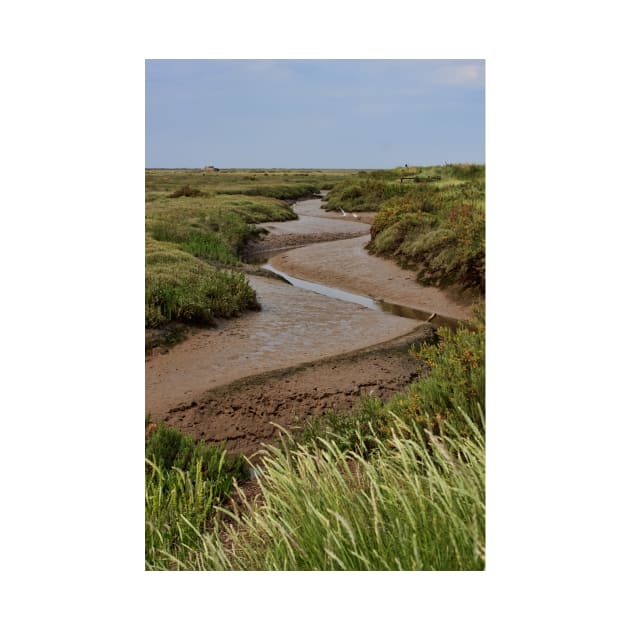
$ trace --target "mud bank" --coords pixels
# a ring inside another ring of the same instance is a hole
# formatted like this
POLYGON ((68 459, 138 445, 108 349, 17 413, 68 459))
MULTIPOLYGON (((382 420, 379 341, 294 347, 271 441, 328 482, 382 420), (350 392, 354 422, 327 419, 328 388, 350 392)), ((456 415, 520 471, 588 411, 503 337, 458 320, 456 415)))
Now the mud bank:
POLYGON ((463 320, 472 317, 472 299, 466 298, 431 287, 420 286, 415 280, 415 272, 401 269, 394 262, 370 255, 364 248, 371 238, 368 234, 354 239, 316 244, 275 255, 269 259, 269 263, 275 268, 298 278, 324 284, 369 297, 440 314, 444 316, 463 320))
POLYGON ((299 202, 294 207, 299 216, 298 220, 283 222, 270 222, 258 224, 264 235, 260 240, 250 242, 243 255, 247 259, 263 258, 266 253, 284 249, 300 247, 310 244, 347 239, 369 234, 372 213, 362 216, 356 219, 350 215, 343 216, 336 212, 327 212, 321 208, 322 199, 312 199, 299 202))
POLYGON ((319 416, 329 411, 348 412, 360 404, 362 396, 371 394, 387 401, 394 393, 402 390, 418 377, 418 362, 409 355, 408 348, 413 343, 419 344, 433 336, 434 331, 430 324, 424 324, 411 334, 374 348, 238 380, 232 384, 211 390, 194 400, 170 410, 166 416, 166 423, 209 443, 225 442, 229 452, 242 452, 251 457, 263 444, 273 442, 280 432, 276 425, 287 428, 301 427, 308 418, 319 416))
POLYGON ((223 322, 215 329, 198 329, 196 333, 164 354, 156 353, 147 357, 145 365, 145 410, 155 418, 162 418, 173 408, 194 400, 209 389, 228 384, 241 378, 357 350, 395 338, 408 333, 417 327, 417 321, 380 313, 358 305, 328 298, 287 284, 283 281, 248 275, 249 282, 256 291, 262 307, 260 312, 246 314, 236 319, 223 322))
MULTIPOLYGON (((348 411, 358 404, 362 395, 370 393, 385 399, 404 388, 417 374, 418 365, 406 352, 410 344, 433 335, 432 325, 378 311, 292 286, 278 279, 249 274, 247 279, 256 292, 262 309, 219 324, 216 328, 200 330, 168 351, 150 352, 145 361, 145 407, 153 420, 162 420, 208 442, 226 441, 229 451, 251 454, 276 435, 272 422, 287 427, 329 410, 348 411)), ((419 287, 411 273, 400 269, 394 263, 369 256, 365 250, 372 217, 364 213, 357 218, 323 211, 319 199, 300 202, 294 206, 301 218, 291 222, 262 224, 269 234, 259 243, 262 251, 324 239, 328 242, 307 245, 270 258, 274 267, 294 276, 363 295, 460 319, 470 317, 470 305, 459 303, 437 289, 419 287)))

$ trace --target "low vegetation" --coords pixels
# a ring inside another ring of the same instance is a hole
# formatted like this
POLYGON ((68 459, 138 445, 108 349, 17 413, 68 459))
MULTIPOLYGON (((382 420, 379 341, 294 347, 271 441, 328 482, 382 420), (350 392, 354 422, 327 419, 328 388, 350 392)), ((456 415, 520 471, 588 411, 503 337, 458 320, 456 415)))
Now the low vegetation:
POLYGON ((239 262, 239 254, 248 241, 256 236, 257 232, 254 224, 267 221, 281 221, 298 218, 286 202, 280 200, 240 195, 184 196, 161 195, 146 203, 146 230, 148 235, 157 240, 175 243, 181 249, 208 261, 234 265, 239 262))
POLYGON ((146 171, 145 188, 148 198, 155 194, 172 194, 186 185, 199 190, 205 195, 218 194, 231 194, 261 196, 278 199, 293 200, 311 196, 323 189, 329 189, 355 171, 335 170, 310 170, 306 171, 282 169, 222 169, 218 171, 211 171, 199 169, 150 169, 146 171))

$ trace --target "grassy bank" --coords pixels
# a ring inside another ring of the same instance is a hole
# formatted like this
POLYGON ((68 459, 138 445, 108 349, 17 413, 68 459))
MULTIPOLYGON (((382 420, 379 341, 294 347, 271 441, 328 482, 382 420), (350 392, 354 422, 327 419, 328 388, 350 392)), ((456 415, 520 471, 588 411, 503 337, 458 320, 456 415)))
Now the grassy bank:
POLYGON ((172 197, 172 193, 155 196, 146 205, 146 232, 154 239, 177 244, 183 250, 212 262, 235 264, 239 261, 240 252, 247 242, 256 235, 255 223, 269 221, 282 221, 298 218, 287 203, 281 200, 241 195, 182 196, 172 197))
POLYGON ((254 290, 250 287, 242 273, 220 270, 199 260, 171 243, 157 241, 151 238, 146 238, 145 253, 146 264, 145 273, 145 325, 149 328, 160 328, 172 322, 180 322, 190 324, 212 325, 216 317, 232 317, 245 310, 260 310, 254 290))
POLYGON ((288 220, 298 218, 285 200, 311 195, 325 185, 331 186, 343 177, 344 173, 281 171, 263 172, 245 171, 211 172, 196 170, 146 170, 145 222, 147 238, 145 288, 146 327, 160 329, 181 323, 212 324, 217 317, 232 317, 246 310, 258 308, 255 295, 242 274, 222 271, 218 267, 239 265, 241 252, 249 240, 257 236, 256 223, 288 220))
POLYGON ((417 271, 417 280, 422 283, 441 287, 455 285, 474 290, 482 296, 485 291, 485 167, 481 165, 446 165, 444 166, 399 168, 388 171, 361 172, 339 183, 329 195, 327 201, 327 209, 362 212, 368 210, 377 212, 371 231, 372 239, 368 247, 370 252, 393 259, 400 265, 417 271))
POLYGON ((193 502, 194 489, 205 492, 191 471, 171 483, 172 503, 181 507, 162 516, 154 494, 147 493, 147 515, 173 530, 175 521, 183 528, 179 536, 187 542, 159 545, 155 536, 148 543, 147 568, 161 570, 482 570, 485 564, 484 361, 484 328, 481 320, 474 329, 440 330, 439 344, 415 349, 421 371, 430 373, 388 404, 368 398, 357 413, 345 415, 330 414, 306 425, 300 434, 286 435, 280 445, 267 449, 258 478, 261 500, 251 503, 243 493, 240 497, 241 508, 236 513, 216 501, 208 514, 206 501, 193 502))

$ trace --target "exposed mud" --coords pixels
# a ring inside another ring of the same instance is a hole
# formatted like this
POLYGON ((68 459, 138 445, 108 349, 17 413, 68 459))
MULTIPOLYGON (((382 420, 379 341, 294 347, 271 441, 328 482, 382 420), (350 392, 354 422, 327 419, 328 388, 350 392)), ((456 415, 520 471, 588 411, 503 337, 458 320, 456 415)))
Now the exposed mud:
POLYGON ((220 322, 218 327, 211 329, 197 329, 196 333, 164 354, 154 353, 146 359, 145 381, 146 389, 146 411, 156 418, 163 417, 171 409, 196 399, 209 389, 228 384, 241 378, 361 349, 408 333, 417 327, 419 322, 382 313, 354 304, 333 299, 294 287, 280 280, 248 275, 249 282, 256 291, 262 307, 260 312, 247 313, 234 320, 220 322))
POLYGON ((419 344, 435 335, 431 324, 424 324, 411 334, 392 342, 388 342, 379 347, 242 379, 231 384, 211 390, 194 400, 170 410, 166 416, 167 423, 209 443, 225 442, 229 452, 241 452, 251 456, 265 443, 273 442, 279 431, 276 425, 291 428, 302 426, 305 420, 334 410, 338 412, 350 411, 359 404, 363 395, 369 394, 387 400, 418 377, 419 363, 409 355, 408 348, 413 343, 419 344))
MULTIPOLYGON (((146 357, 146 411, 156 420, 163 419, 195 437, 211 442, 226 441, 229 451, 251 454, 275 437, 277 430, 272 423, 287 427, 301 423, 307 418, 330 410, 345 411, 355 407, 363 394, 371 393, 385 399, 403 388, 417 376, 418 364, 406 353, 410 343, 432 336, 433 326, 297 288, 278 279, 248 274, 248 280, 257 293, 262 311, 245 314, 234 320, 220 322, 215 329, 197 329, 192 336, 167 351, 155 350, 146 357)), ((331 242, 311 244, 276 255, 270 261, 273 266, 294 276, 375 298, 465 320, 471 313, 470 305, 435 289, 421 287, 413 280, 413 273, 398 268, 394 263, 369 256, 364 249, 373 215, 364 212, 357 217, 322 211, 320 199, 296 203, 299 221, 261 224, 269 233, 249 252, 254 255, 324 239, 331 242)))
POLYGON ((415 272, 399 268, 394 262, 370 255, 364 248, 370 239, 369 234, 358 238, 328 243, 321 243, 275 255, 269 259, 269 263, 275 268, 298 278, 321 283, 376 299, 431 312, 457 319, 469 319, 472 315, 472 299, 455 293, 451 293, 432 287, 421 286, 415 280, 415 272))
POLYGON ((253 259, 264 258, 265 253, 302 246, 315 243, 341 240, 369 234, 370 224, 373 218, 373 213, 358 215, 358 219, 347 213, 344 218, 339 212, 327 212, 321 208, 321 199, 301 201, 295 207, 299 215, 299 220, 284 222, 270 222, 257 225, 264 232, 264 237, 260 240, 251 242, 244 253, 245 259, 253 259))

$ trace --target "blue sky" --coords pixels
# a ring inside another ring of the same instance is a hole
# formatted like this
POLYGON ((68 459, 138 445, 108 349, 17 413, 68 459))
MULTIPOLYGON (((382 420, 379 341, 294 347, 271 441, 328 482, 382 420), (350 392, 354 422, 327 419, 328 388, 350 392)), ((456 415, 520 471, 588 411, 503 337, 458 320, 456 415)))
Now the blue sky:
POLYGON ((318 168, 391 168, 402 164, 427 165, 449 162, 485 162, 485 64, 483 60, 146 60, 146 82, 146 167, 198 167, 211 164, 219 167, 318 168))

